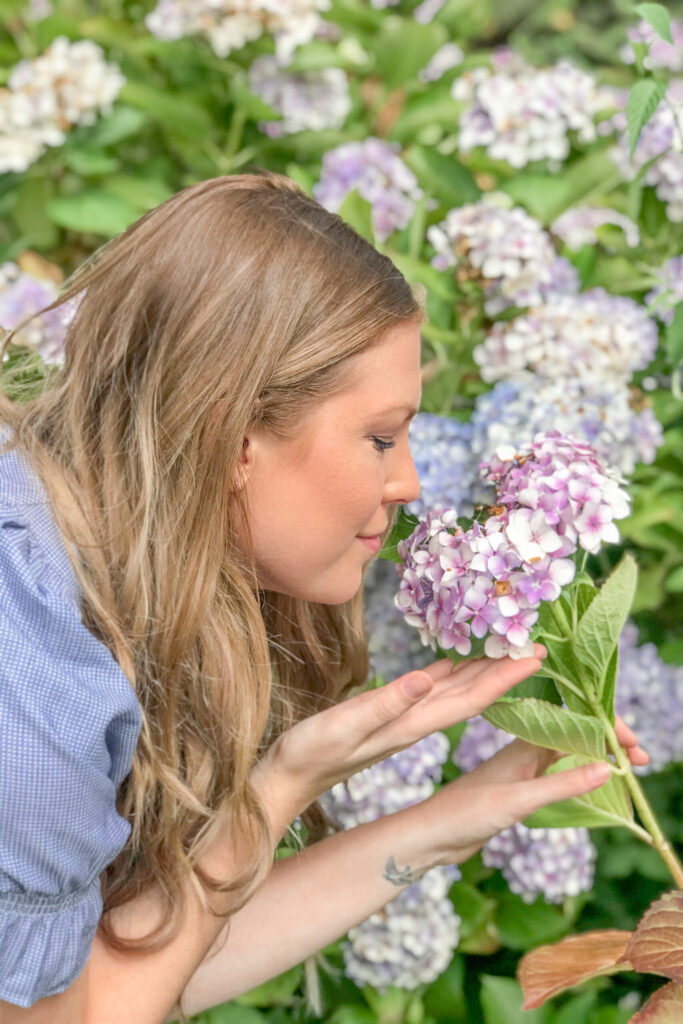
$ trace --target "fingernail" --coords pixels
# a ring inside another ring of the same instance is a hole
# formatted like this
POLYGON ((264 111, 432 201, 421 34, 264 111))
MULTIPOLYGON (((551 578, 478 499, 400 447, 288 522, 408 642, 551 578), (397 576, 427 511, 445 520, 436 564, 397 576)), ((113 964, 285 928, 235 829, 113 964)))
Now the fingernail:
POLYGON ((405 680, 401 685, 404 692, 409 698, 416 700, 425 695, 432 687, 432 681, 424 676, 413 676, 405 680))
POLYGON ((595 763, 589 766, 589 775, 591 779, 596 785, 604 783, 611 776, 611 766, 606 762, 602 762, 598 763, 595 763))

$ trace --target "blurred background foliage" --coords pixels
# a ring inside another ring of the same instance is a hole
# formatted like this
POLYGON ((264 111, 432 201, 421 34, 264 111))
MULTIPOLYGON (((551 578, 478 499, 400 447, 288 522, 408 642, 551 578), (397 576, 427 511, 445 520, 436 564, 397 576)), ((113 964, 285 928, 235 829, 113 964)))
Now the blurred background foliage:
MULTIPOLYGON (((502 254, 495 273, 469 261, 465 244, 450 266, 434 265, 435 233, 449 212, 484 202, 504 211, 520 205, 574 269, 582 292, 601 287, 650 311, 660 342, 653 357, 627 368, 631 410, 651 409, 662 429, 649 458, 637 451, 630 485, 634 513, 620 525, 622 543, 594 561, 594 572, 605 575, 626 548, 638 557, 640 578, 633 618, 641 643, 653 643, 663 665, 683 664, 683 431, 680 365, 683 358, 683 272, 674 261, 666 284, 662 267, 680 255, 683 214, 683 133, 672 131, 670 169, 656 178, 652 152, 618 158, 612 154, 620 132, 647 133, 647 109, 602 131, 577 131, 582 124, 606 122, 625 105, 627 92, 637 80, 651 83, 653 121, 670 107, 683 123, 683 106, 675 89, 683 64, 682 36, 662 64, 647 63, 648 44, 627 36, 641 24, 635 5, 625 0, 451 0, 375 7, 366 0, 332 0, 310 33, 288 49, 268 31, 227 49, 214 32, 172 30, 179 11, 202 13, 203 0, 166 0, 165 5, 133 0, 0 0, 0 216, 0 322, 5 327, 50 301, 50 295, 97 247, 181 188, 201 179, 263 167, 285 173, 336 210, 394 260, 411 282, 424 286, 429 319, 424 329, 423 410, 467 425, 495 379, 473 355, 497 324, 508 324, 526 304, 515 297, 491 312, 490 282, 509 273, 502 254), (477 102, 477 76, 484 68, 504 72, 511 52, 531 68, 554 68, 567 59, 609 95, 583 106, 572 79, 566 151, 558 157, 536 157, 528 139, 502 159, 493 145, 463 145, 464 118, 477 102), (331 200, 322 185, 343 172, 323 162, 341 146, 370 139, 387 145, 373 166, 379 182, 373 194, 360 184, 361 149, 345 151, 351 189, 331 200), (587 207, 607 209, 629 220, 638 231, 635 244, 617 222, 602 224, 587 243, 553 229, 560 215, 587 207), (381 228, 382 189, 400 192, 406 217, 381 228), (96 43, 81 65, 69 58, 68 43, 96 43), (287 107, 277 75, 298 76, 287 107), (424 70, 451 44, 451 66, 424 70), (651 309, 656 290, 664 296, 664 313, 651 309), (17 73, 43 59, 41 74, 17 73)), ((540 895, 531 903, 511 891, 503 875, 477 856, 465 865, 449 896, 459 922, 459 943, 444 973, 411 989, 359 987, 343 972, 342 939, 312 960, 239 999, 200 1016, 202 1024, 281 1024, 320 1020, 333 1024, 460 1024, 623 1024, 659 981, 631 974, 600 979, 535 1011, 523 1012, 515 971, 521 953, 572 931, 600 927, 631 928, 669 881, 657 858, 625 833, 605 828, 591 833, 598 860, 592 888, 551 904, 540 895)), ((646 779, 647 793, 672 841, 683 844, 680 765, 672 762, 646 779)), ((55 364, 38 334, 16 338, 2 371, 15 370, 14 387, 29 387, 55 364)), ((667 699, 683 703, 683 684, 679 670, 667 699)), ((442 768, 445 782, 460 771, 450 759, 442 768)), ((664 5, 677 26, 683 5, 664 5)), ((463 728, 448 735, 455 750, 463 728)))

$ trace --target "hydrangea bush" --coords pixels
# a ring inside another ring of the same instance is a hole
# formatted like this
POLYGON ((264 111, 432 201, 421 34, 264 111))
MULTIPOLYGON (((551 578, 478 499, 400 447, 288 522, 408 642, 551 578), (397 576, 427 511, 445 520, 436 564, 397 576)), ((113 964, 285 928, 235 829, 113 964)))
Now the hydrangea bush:
MULTIPOLYGON (((2 0, 0 99, 0 327, 13 332, 2 367, 7 388, 25 394, 61 366, 74 306, 45 311, 64 280, 103 242, 189 182, 263 166, 286 173, 380 248, 425 295, 423 406, 409 433, 423 493, 399 514, 395 533, 365 579, 366 619, 373 686, 446 655, 521 653, 536 635, 551 649, 545 676, 529 682, 518 697, 536 702, 535 741, 550 742, 558 713, 597 721, 601 745, 617 711, 634 727, 652 759, 646 770, 618 767, 603 806, 577 817, 577 808, 556 807, 495 837, 460 870, 432 872, 309 964, 204 1017, 203 1024, 239 1021, 449 1024, 501 1024, 522 1004, 513 961, 569 932, 630 927, 667 881, 645 804, 676 847, 683 839, 680 812, 683 579, 683 264, 679 228, 683 212, 683 21, 656 4, 640 5, 635 16, 581 0, 522 6, 514 16, 501 0, 244 0, 141 0, 141 4, 2 0), (630 617, 604 668, 562 655, 584 617, 620 585, 620 624, 630 601, 628 553, 639 564, 630 617), (603 679, 594 709, 584 689, 592 677, 603 679)), ((502 702, 490 715, 425 740, 329 793, 328 812, 345 828, 423 798, 494 752, 524 725, 515 704, 502 702)), ((581 1024, 659 1021, 637 1010, 652 986, 616 975, 534 1010, 540 1024, 566 1019, 581 1024)), ((520 973, 531 1005, 549 993, 531 994, 526 956, 520 973)), ((663 988, 660 1003, 680 996, 663 988)))

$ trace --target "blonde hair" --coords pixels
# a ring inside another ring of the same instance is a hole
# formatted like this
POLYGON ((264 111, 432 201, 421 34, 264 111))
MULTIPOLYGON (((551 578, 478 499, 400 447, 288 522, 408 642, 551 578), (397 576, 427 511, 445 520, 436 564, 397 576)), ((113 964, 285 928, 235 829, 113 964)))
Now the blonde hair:
MULTIPOLYGON (((0 413, 44 483, 83 593, 83 622, 111 651, 136 692, 144 720, 130 775, 118 789, 117 808, 133 827, 127 844, 102 876, 103 934, 115 949, 158 949, 178 934, 182 912, 181 884, 189 871, 198 890, 234 894, 228 916, 243 905, 266 876, 272 863, 272 839, 263 807, 248 780, 255 761, 282 731, 364 683, 369 673, 361 591, 345 604, 326 606, 259 589, 253 562, 236 547, 234 504, 247 520, 249 511, 231 486, 247 427, 260 423, 280 437, 290 436, 308 410, 344 385, 345 360, 379 341, 394 324, 424 317, 419 301, 392 262, 283 175, 265 172, 212 179, 185 188, 104 246, 74 275, 54 305, 83 296, 66 338, 64 366, 37 397, 18 404, 0 393, 0 413), (133 940, 115 935, 106 915, 152 885, 163 894, 164 918, 147 936, 133 940), (196 861, 216 836, 227 812, 235 836, 253 853, 243 871, 231 879, 212 879, 196 861)), ((320 836, 325 818, 315 804, 304 815, 313 839, 320 836)))

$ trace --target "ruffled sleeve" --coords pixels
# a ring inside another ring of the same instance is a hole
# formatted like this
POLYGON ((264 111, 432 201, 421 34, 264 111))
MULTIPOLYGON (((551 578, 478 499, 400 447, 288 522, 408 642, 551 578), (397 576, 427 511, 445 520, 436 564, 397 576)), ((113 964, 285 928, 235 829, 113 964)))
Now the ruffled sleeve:
POLYGON ((130 825, 116 811, 116 788, 130 770, 141 724, 140 708, 133 689, 108 649, 81 623, 80 608, 54 566, 59 564, 38 525, 25 510, 0 508, 0 999, 25 1008, 70 986, 85 967, 102 910, 99 875, 115 858, 129 837, 130 825))

